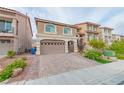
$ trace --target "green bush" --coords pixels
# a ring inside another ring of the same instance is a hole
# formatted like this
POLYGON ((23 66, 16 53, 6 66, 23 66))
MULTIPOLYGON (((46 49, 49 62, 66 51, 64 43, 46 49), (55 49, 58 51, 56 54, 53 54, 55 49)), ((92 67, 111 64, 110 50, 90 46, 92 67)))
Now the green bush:
POLYGON ((124 52, 124 40, 119 40, 121 41, 114 41, 109 48, 111 50, 115 51, 116 54, 123 54, 124 52))
POLYGON ((104 49, 105 47, 105 42, 104 44, 103 40, 98 40, 94 39, 89 41, 89 45, 93 47, 93 48, 100 49, 104 49))
POLYGON ((84 56, 88 58, 96 61, 100 63, 104 63, 103 64, 111 62, 109 60, 100 58, 102 55, 102 53, 98 51, 94 50, 88 50, 84 52, 84 56))
POLYGON ((95 60, 97 61, 97 62, 105 64, 105 63, 109 63, 111 61, 104 59, 99 58, 95 60))
POLYGON ((14 69, 19 68, 23 68, 23 70, 26 65, 27 65, 26 62, 22 59, 18 59, 16 60, 11 64, 8 65, 0 74, 0 82, 1 82, 7 79, 11 76, 14 69))
POLYGON ((23 60, 27 60, 27 58, 26 57, 22 57, 23 60))
POLYGON ((103 54, 99 52, 94 50, 87 50, 86 52, 85 50, 84 56, 90 59, 96 60, 97 59, 103 54))
POLYGON ((124 60, 124 54, 116 54, 116 57, 119 59, 124 60))
POLYGON ((9 50, 7 53, 7 57, 11 58, 15 56, 16 54, 16 52, 12 50, 9 50))

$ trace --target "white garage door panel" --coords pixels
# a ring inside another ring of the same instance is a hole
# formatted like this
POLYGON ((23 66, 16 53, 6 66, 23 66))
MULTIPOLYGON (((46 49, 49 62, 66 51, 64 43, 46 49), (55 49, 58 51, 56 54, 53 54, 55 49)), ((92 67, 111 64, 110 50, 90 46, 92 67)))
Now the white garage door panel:
POLYGON ((41 54, 51 54, 64 53, 65 51, 65 45, 64 41, 45 41, 41 42, 41 54))

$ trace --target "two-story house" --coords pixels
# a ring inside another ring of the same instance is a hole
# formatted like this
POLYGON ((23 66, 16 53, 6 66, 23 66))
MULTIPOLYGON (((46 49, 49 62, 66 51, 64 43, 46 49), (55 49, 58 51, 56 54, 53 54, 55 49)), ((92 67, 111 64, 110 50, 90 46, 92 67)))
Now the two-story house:
POLYGON ((121 35, 117 34, 112 34, 112 41, 120 41, 121 39, 121 35))
POLYGON ((89 43, 87 42, 93 39, 99 39, 100 37, 100 32, 99 27, 100 25, 95 23, 89 22, 85 22, 83 23, 82 23, 77 24, 73 25, 78 27, 78 30, 79 38, 83 38, 81 39, 87 44, 89 43))
POLYGON ((37 35, 36 33, 37 40, 36 44, 37 48, 37 52, 36 53, 37 55, 44 54, 51 54, 64 53, 77 52, 77 36, 76 38, 77 29, 76 27, 71 25, 58 22, 47 20, 36 18, 35 19, 37 30, 37 35))
POLYGON ((23 52, 27 49, 30 49, 31 48, 32 38, 32 32, 31 25, 29 17, 17 11, 11 9, 5 8, 1 8, 0 6, 0 55, 7 54, 5 53, 9 50, 13 50, 17 52, 23 52))
POLYGON ((124 35, 120 35, 122 41, 123 39, 124 41, 124 35))
POLYGON ((100 37, 106 44, 110 45, 112 42, 112 30, 114 29, 107 27, 100 27, 100 31, 101 33, 100 37))

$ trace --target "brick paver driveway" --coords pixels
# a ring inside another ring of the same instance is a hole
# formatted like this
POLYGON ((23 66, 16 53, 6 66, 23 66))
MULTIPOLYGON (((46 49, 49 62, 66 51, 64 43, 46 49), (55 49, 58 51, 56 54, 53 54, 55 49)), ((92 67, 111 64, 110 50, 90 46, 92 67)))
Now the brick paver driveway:
POLYGON ((69 54, 64 54, 48 55, 33 56, 31 57, 30 55, 30 62, 27 64, 29 64, 22 74, 15 78, 10 79, 9 84, 13 82, 17 82, 15 83, 18 84, 18 81, 23 81, 24 79, 24 82, 21 83, 25 83, 25 81, 31 80, 35 79, 40 78, 46 77, 54 75, 59 74, 70 71, 78 69, 86 68, 98 65, 99 64, 95 62, 82 57, 83 56, 81 56, 77 53, 71 53, 69 54))
POLYGON ((78 54, 76 53, 71 53, 69 54, 63 54, 47 55, 41 55, 40 57, 39 68, 40 66, 39 71, 39 73, 40 77, 44 77, 45 76, 57 74, 73 70, 77 69, 90 67, 92 66, 96 66, 97 64, 96 62, 89 60, 85 58, 84 58, 78 54))

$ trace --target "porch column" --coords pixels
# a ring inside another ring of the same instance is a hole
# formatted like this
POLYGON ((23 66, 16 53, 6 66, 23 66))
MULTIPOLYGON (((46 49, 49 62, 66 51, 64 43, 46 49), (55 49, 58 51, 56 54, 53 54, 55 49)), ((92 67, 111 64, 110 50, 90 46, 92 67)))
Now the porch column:
POLYGON ((74 40, 74 52, 78 52, 77 41, 78 40, 74 40))
POLYGON ((17 31, 16 33, 17 27, 16 28, 17 25, 17 21, 18 20, 14 19, 12 21, 12 30, 15 35, 16 35, 17 31))
POLYGON ((65 53, 68 53, 68 41, 66 39, 65 44, 65 53))
POLYGON ((18 43, 18 39, 16 38, 14 38, 13 41, 13 50, 16 52, 18 52, 18 47, 19 47, 18 43))
POLYGON ((36 55, 40 55, 41 54, 40 51, 40 40, 37 40, 36 43, 36 49, 37 47, 36 55))

